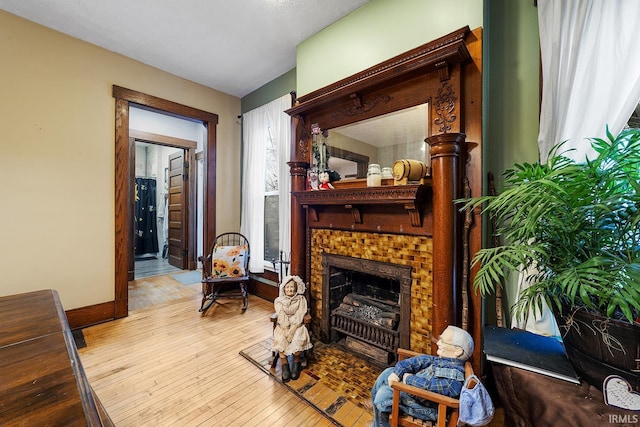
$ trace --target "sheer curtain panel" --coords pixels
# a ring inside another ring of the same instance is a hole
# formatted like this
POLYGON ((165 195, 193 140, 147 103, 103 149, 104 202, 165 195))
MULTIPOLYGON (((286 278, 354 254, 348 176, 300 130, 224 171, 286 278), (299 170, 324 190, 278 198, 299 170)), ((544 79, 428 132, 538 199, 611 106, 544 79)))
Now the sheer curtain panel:
POLYGON ((248 239, 251 246, 250 271, 254 273, 260 273, 264 271, 264 211, 266 146, 270 136, 277 141, 279 177, 278 181, 279 195, 279 230, 280 250, 289 251, 290 245, 290 188, 289 169, 286 163, 289 159, 290 153, 291 129, 290 118, 284 111, 291 107, 291 96, 287 94, 265 105, 243 114, 243 161, 241 231, 248 239))
POLYGON ((564 149, 575 149, 568 156, 578 161, 583 161, 594 154, 587 137, 605 137, 606 125, 614 136, 622 130, 640 100, 640 57, 638 53, 636 32, 640 25, 640 2, 636 0, 538 0, 538 10, 543 86, 539 136, 538 141, 541 161, 546 161, 549 150, 558 143, 565 141, 564 149))
MULTIPOLYGON (((538 14, 543 87, 538 141, 540 161, 545 162, 552 147, 566 140, 561 151, 572 150, 564 155, 581 163, 595 154, 588 138, 595 137, 605 138, 606 126, 614 136, 622 130, 640 100, 640 64, 635 33, 640 23, 640 3, 636 0, 538 0, 538 14)), ((529 313, 527 320, 512 318, 512 325, 542 335, 559 335, 559 330, 548 306, 543 303, 541 312, 529 313)), ((520 273, 518 293, 528 285, 520 273)))

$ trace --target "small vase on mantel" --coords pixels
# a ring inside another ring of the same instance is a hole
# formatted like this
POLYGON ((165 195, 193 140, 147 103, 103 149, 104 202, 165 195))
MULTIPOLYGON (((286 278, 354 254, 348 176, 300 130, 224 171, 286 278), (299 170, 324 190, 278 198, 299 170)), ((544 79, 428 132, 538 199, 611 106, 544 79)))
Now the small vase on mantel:
POLYGON ((370 164, 368 168, 367 179, 367 187, 376 187, 381 185, 381 170, 379 164, 370 164))

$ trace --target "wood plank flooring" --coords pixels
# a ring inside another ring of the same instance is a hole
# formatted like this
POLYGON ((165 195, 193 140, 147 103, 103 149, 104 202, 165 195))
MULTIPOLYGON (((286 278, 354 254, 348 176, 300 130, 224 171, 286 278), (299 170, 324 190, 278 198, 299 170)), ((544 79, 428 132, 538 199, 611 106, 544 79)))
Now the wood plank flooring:
POLYGON ((240 351, 272 334, 272 326, 269 320, 273 308, 272 303, 250 295, 249 309, 243 313, 238 299, 221 300, 222 304, 213 305, 203 318, 198 311, 200 304, 200 284, 185 286, 176 282, 189 296, 177 296, 171 292, 164 292, 164 302, 157 303, 160 297, 155 297, 155 305, 133 309, 128 317, 82 330, 88 347, 78 350, 90 383, 117 426, 331 426, 331 422, 314 409, 240 355, 240 351))
MULTIPOLYGON (((129 309, 130 313, 146 308, 164 304, 181 299, 199 297, 201 294, 201 284, 197 283, 190 285, 183 285, 179 282, 173 279, 171 274, 138 279, 130 282, 128 287, 129 297, 129 309)), ((179 269, 175 274, 183 273, 179 269)))
MULTIPOLYGON (((239 354, 243 350, 268 338, 273 333, 270 318, 274 306, 269 302, 251 295, 248 310, 242 313, 240 299, 223 300, 211 307, 203 318, 200 314, 201 284, 183 285, 167 275, 136 280, 129 285, 130 315, 126 318, 83 329, 86 348, 78 349, 88 379, 116 426, 280 426, 332 426, 331 422, 301 399, 239 354)), ((504 415, 500 407, 491 426, 503 426, 504 415)), ((348 427, 363 426, 358 418, 344 425, 348 427)))

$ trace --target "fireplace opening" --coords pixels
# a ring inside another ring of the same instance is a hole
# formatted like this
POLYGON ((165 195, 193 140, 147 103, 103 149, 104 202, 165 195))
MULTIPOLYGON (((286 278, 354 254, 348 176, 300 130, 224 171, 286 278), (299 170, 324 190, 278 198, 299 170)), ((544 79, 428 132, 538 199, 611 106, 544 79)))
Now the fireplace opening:
POLYGON ((321 337, 325 342, 340 342, 351 351, 365 356, 382 365, 386 365, 395 360, 397 347, 409 347, 409 331, 411 267, 376 261, 327 254, 323 254, 323 315, 321 337))

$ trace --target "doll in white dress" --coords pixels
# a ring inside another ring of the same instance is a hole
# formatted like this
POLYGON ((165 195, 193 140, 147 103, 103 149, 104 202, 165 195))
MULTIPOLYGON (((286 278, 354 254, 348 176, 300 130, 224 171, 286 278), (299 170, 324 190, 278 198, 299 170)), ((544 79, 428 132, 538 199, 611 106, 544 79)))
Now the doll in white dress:
POLYGON ((312 347, 309 334, 303 322, 307 309, 307 302, 304 295, 305 285, 299 276, 287 276, 281 281, 279 297, 275 299, 274 304, 277 320, 273 336, 272 350, 279 353, 282 371, 282 381, 287 382, 291 379, 295 380, 300 376, 301 364, 300 358, 301 352, 312 347), (291 368, 289 367, 288 356, 293 355, 293 363, 291 368))

